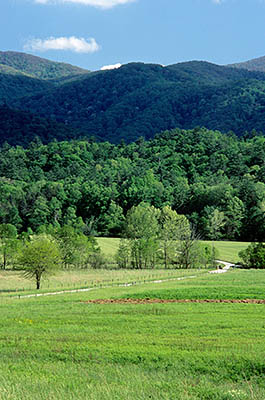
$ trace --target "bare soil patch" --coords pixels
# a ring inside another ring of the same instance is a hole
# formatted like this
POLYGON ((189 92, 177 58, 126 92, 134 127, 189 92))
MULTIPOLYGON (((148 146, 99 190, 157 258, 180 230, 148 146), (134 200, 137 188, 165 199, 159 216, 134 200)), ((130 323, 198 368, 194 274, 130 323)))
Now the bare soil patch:
POLYGON ((154 304, 177 303, 233 303, 254 304, 265 304, 265 300, 255 299, 178 299, 180 300, 174 299, 148 299, 150 298, 142 299, 132 299, 129 298, 125 299, 98 299, 94 300, 82 301, 83 303, 90 304, 154 304))

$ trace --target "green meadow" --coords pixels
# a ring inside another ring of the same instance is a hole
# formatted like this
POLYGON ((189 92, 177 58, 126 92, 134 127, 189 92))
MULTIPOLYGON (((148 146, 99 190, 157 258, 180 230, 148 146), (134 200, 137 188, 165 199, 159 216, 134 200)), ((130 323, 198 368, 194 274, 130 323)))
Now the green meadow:
POLYGON ((17 271, 9 270, 0 270, 0 296, 7 296, 22 295, 26 293, 34 293, 51 292, 65 290, 88 288, 99 288, 109 286, 117 287, 124 284, 134 284, 148 282, 156 280, 165 280, 179 278, 186 276, 191 276, 195 274, 201 274, 207 272, 203 270, 167 270, 163 269, 147 270, 117 270, 107 269, 100 270, 84 269, 76 270, 61 270, 56 274, 42 279, 41 286, 41 290, 35 290, 36 284, 34 280, 25 279, 22 274, 17 271))
MULTIPOLYGON (((206 243, 211 245, 213 244, 217 249, 219 253, 219 259, 225 261, 235 263, 239 261, 238 253, 242 250, 246 249, 250 243, 248 242, 244 242, 222 241, 213 241, 215 242, 207 241, 201 241, 202 243, 206 243)), ((97 241, 103 253, 108 257, 114 257, 115 254, 119 246, 120 238, 106 238, 98 237, 97 241)))
POLYGON ((180 298, 190 299, 199 298, 249 298, 264 299, 265 271, 232 270, 224 274, 194 273, 184 279, 159 283, 143 283, 128 287, 96 287, 90 292, 31 298, 12 298, 0 295, 0 399, 27 400, 79 399, 100 400, 126 399, 181 400, 265 400, 265 304, 189 303, 147 304, 91 304, 88 300, 119 298, 180 298))

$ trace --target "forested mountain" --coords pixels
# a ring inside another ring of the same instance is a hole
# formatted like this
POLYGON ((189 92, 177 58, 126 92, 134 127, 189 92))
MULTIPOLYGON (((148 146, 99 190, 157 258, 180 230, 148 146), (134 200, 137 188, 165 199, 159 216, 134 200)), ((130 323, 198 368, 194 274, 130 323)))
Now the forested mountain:
POLYGON ((10 51, 4 52, 0 52, 0 64, 10 67, 17 71, 39 79, 56 79, 88 73, 89 71, 83 69, 69 64, 58 62, 51 61, 46 59, 31 55, 23 53, 10 51))
POLYGON ((60 86, 48 92, 21 99, 15 103, 17 107, 47 117, 53 117, 58 121, 82 129, 88 136, 92 135, 102 140, 108 140, 117 144, 123 138, 127 143, 141 136, 148 138, 153 137, 155 133, 168 129, 178 127, 187 129, 198 126, 205 126, 211 129, 218 129, 223 132, 234 131, 238 136, 253 129, 263 132, 265 121, 265 74, 232 68, 223 67, 203 62, 188 62, 165 67, 155 65, 136 63, 125 65, 116 70, 99 72, 87 75, 80 79, 60 86))
POLYGON ((86 232, 104 235, 121 235, 125 215, 130 208, 142 202, 153 205, 158 208, 168 205, 181 214, 185 214, 203 238, 212 238, 213 228, 215 237, 242 240, 265 240, 265 136, 239 139, 235 136, 199 128, 187 131, 177 129, 165 132, 148 141, 141 139, 133 143, 116 145, 105 142, 99 143, 87 140, 64 142, 50 142, 47 146, 35 141, 26 149, 4 145, 0 150, 0 223, 13 223, 21 232, 30 228, 37 231, 50 224, 54 226, 62 225, 85 226, 86 232))
POLYGON ((228 67, 233 67, 241 69, 245 69, 249 71, 256 71, 265 72, 265 56, 257 58, 245 62, 237 63, 228 65, 228 67))
POLYGON ((13 68, 0 65, 0 104, 8 103, 11 107, 16 99, 17 100, 20 98, 24 98, 27 96, 31 96, 38 93, 49 93, 47 92, 55 86, 47 81, 31 77, 23 73, 21 73, 13 69, 13 68))
MULTIPOLYGON (((99 71, 92 73, 60 63, 56 63, 21 53, 5 52, 0 55, 0 103, 9 107, 8 120, 11 114, 18 115, 17 110, 30 113, 27 119, 40 117, 48 121, 54 120, 53 127, 57 122, 66 126, 66 138, 75 138, 79 136, 78 132, 87 137, 93 136, 99 140, 107 140, 113 143, 118 143, 122 140, 128 143, 142 137, 147 139, 164 130, 178 128, 188 129, 201 126, 226 132, 232 131, 238 136, 253 130, 264 133, 265 119, 265 73, 261 72, 215 65, 210 63, 196 61, 176 64, 166 67, 160 65, 137 63, 130 63, 115 70, 99 71)), ((11 122, 7 131, 2 123, 1 140, 14 144, 28 144, 32 139, 32 128, 27 138, 27 132, 22 118, 15 118, 14 133, 11 122), (20 120, 22 134, 18 136, 19 124, 20 120), (23 135, 23 142, 18 141, 23 135)), ((46 138, 61 138, 63 130, 61 125, 58 136, 51 126, 51 121, 43 124, 48 130, 38 130, 37 125, 34 132, 46 143, 46 138)))
POLYGON ((28 112, 17 110, 12 110, 7 105, 0 106, 0 145, 7 141, 11 145, 19 144, 25 147, 37 137, 45 144, 55 139, 60 141, 70 139, 81 137, 83 135, 77 129, 71 128, 64 124, 58 123, 56 121, 38 116, 28 112))

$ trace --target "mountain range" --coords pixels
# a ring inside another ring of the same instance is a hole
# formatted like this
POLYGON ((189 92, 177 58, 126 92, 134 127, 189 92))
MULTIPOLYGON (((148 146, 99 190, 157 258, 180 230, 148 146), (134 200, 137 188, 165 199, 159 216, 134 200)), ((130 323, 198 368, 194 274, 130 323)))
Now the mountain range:
POLYGON ((200 126, 225 132, 233 131, 238 136, 253 130, 264 132, 265 120, 265 57, 243 63, 221 66, 202 61, 194 61, 175 64, 166 67, 154 64, 132 63, 124 65, 117 69, 93 72, 66 64, 51 61, 23 53, 11 52, 0 52, 0 118, 0 144, 6 141, 11 144, 20 144, 27 146, 36 135, 45 143, 53 139, 58 140, 92 136, 100 140, 108 140, 114 143, 135 141, 139 137, 150 138, 159 132, 176 128, 188 129, 200 126))

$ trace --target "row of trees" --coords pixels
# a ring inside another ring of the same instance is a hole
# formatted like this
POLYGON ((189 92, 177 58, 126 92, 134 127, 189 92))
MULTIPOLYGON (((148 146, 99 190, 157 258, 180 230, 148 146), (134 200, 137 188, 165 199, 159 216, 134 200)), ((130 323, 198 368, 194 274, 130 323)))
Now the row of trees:
POLYGON ((188 220, 184 215, 180 215, 168 206, 164 206, 161 210, 142 202, 141 204, 129 210, 126 217, 125 226, 125 234, 126 238, 121 240, 119 248, 116 257, 119 268, 133 268, 137 269, 148 268, 155 268, 155 266, 163 264, 164 268, 168 268, 173 266, 177 268, 193 268, 215 264, 216 250, 213 246, 199 244, 198 239, 188 220))
MULTIPOLYGON (((62 268, 66 269, 73 268, 86 268, 93 267, 95 263, 95 256, 100 256, 100 250, 95 239, 95 238, 87 236, 73 227, 65 225, 65 226, 56 228, 51 226, 43 227, 35 234, 31 229, 18 235, 15 226, 8 224, 0 224, 0 253, 2 257, 0 268, 4 269, 9 268, 16 268, 19 263, 18 261, 31 245, 33 243, 38 242, 39 238, 45 238, 46 242, 52 243, 57 246, 60 254, 60 261, 62 268)), ((47 258, 49 255, 49 251, 47 251, 47 258)))
MULTIPOLYGON (((178 214, 167 205, 160 210, 141 202, 137 207, 133 207, 127 214, 125 225, 126 238, 121 240, 116 256, 116 263, 119 268, 133 268, 137 269, 156 268, 163 264, 164 268, 198 268, 216 265, 217 252, 214 246, 199 243, 195 233, 185 216, 178 214)), ((0 251, 2 255, 2 269, 12 266, 14 269, 21 270, 26 277, 36 279, 36 289, 40 289, 41 280, 44 275, 54 273, 60 268, 97 268, 106 267, 105 261, 101 255, 95 239, 87 236, 70 226, 65 226, 56 229, 50 226, 41 228, 43 232, 34 235, 32 231, 24 232, 18 236, 15 227, 10 224, 1 224, 0 229, 0 251)), ((246 249, 238 254, 243 260, 242 265, 246 268, 265 268, 265 245, 261 243, 253 243, 246 249)))
MULTIPOLYGON (((115 258, 118 268, 133 268, 137 269, 156 268, 162 265, 166 268, 194 268, 213 264, 216 256, 214 247, 203 245, 199 245, 187 218, 183 215, 178 214, 168 206, 164 206, 161 210, 142 202, 128 211, 124 226, 126 239, 121 239, 120 245, 115 258)), ((35 235, 31 229, 18 235, 15 225, 7 224, 0 224, 0 251, 2 255, 2 269, 13 268, 22 271, 26 277, 35 279, 37 289, 40 289, 42 276, 56 272, 60 268, 90 268, 107 267, 102 261, 100 252, 95 239, 86 235, 72 226, 66 225, 62 227, 42 226, 35 235)))

